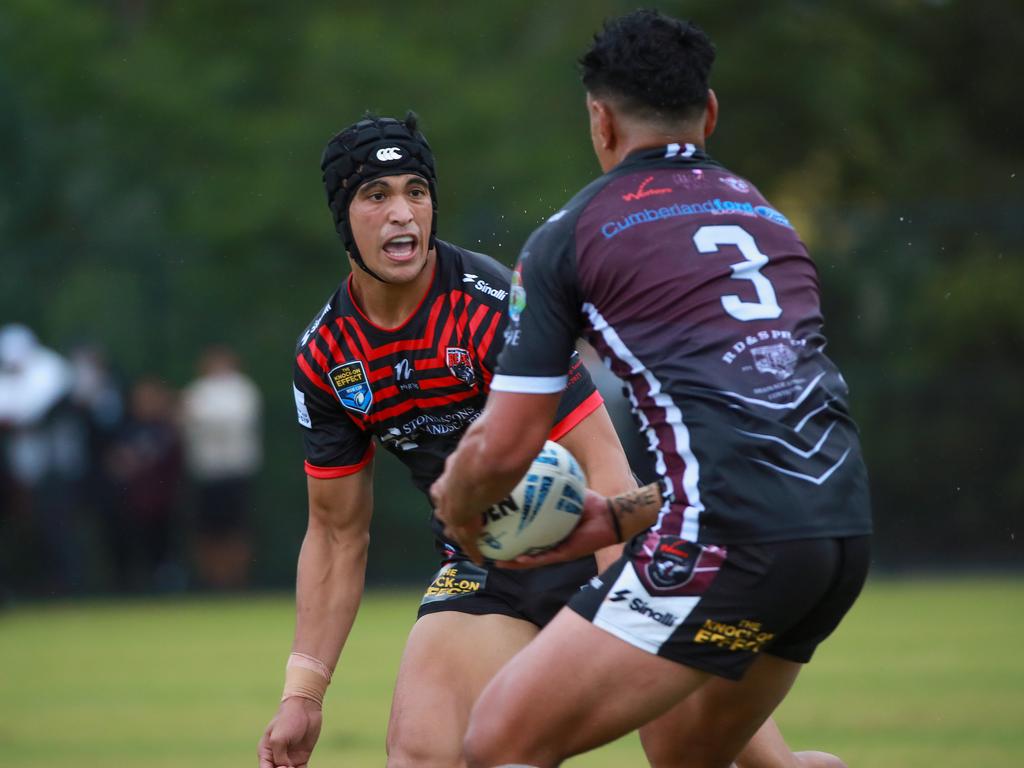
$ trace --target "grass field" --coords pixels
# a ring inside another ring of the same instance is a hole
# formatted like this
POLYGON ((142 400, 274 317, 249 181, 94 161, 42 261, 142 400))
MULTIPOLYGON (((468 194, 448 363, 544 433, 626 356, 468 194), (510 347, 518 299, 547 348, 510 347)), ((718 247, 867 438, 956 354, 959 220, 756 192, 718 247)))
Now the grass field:
MULTIPOLYGON (((255 742, 276 706, 292 628, 292 608, 289 596, 254 596, 228 599, 82 603, 17 607, 0 615, 0 764, 25 768, 93 768, 113 766, 232 768, 255 765, 255 742)), ((842 754, 852 768, 951 768, 1024 765, 1024 579, 966 579, 958 580, 874 580, 839 631, 823 648, 776 715, 794 748, 822 748, 842 754)), ((417 603, 416 593, 375 593, 368 595, 328 697, 325 726, 313 765, 355 768, 383 766, 383 742, 391 689, 399 655, 417 603)), ((566 763, 574 768, 646 765, 635 737, 628 738, 566 763)), ((452 653, 469 652, 452 644, 452 653)))

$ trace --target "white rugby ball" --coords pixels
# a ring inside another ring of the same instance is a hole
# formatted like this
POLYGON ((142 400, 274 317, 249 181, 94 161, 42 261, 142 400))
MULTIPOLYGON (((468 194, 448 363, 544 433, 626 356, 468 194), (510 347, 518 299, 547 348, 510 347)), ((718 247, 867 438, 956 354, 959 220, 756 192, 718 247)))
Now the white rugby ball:
POLYGON ((478 540, 479 549, 485 557, 495 560, 509 560, 523 554, 535 554, 551 548, 566 538, 579 521, 582 510, 586 480, 583 471, 571 453, 558 443, 547 441, 525 475, 507 498, 489 508, 484 514, 485 523, 478 540))

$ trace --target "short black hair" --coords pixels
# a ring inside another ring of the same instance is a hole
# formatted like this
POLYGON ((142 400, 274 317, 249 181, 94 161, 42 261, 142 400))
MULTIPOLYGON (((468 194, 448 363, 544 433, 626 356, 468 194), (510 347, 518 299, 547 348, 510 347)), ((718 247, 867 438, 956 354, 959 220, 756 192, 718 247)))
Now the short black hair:
POLYGON ((625 112, 642 118, 673 122, 697 117, 705 107, 709 90, 708 81, 716 50, 705 32, 693 23, 678 20, 655 10, 643 9, 605 21, 603 28, 594 38, 592 45, 579 61, 583 84, 590 94, 599 98, 612 98, 625 112))

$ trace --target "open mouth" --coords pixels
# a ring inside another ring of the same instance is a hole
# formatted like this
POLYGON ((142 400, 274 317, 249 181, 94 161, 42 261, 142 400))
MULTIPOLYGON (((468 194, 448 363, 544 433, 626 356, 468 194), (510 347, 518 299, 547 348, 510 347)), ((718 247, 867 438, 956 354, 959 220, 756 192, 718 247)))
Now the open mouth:
POLYGON ((418 242, 418 238, 413 235, 406 234, 393 237, 384 242, 383 251, 389 256, 394 259, 403 260, 410 258, 416 253, 418 242))

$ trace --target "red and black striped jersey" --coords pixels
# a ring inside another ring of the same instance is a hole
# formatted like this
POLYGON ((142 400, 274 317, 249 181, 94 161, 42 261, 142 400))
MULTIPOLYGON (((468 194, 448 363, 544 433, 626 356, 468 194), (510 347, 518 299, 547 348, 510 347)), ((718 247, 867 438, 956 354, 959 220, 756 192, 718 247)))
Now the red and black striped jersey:
MULTIPOLYGON (((438 240, 434 277, 419 307, 400 327, 387 329, 375 325, 358 306, 351 293, 351 278, 339 287, 298 341, 294 372, 294 395, 305 444, 307 474, 319 478, 336 478, 356 473, 369 463, 374 453, 373 436, 410 469, 414 484, 425 492, 441 473, 447 456, 453 451, 463 431, 482 412, 505 331, 511 270, 486 256, 438 240)), ((603 402, 585 368, 573 353, 569 383, 562 398, 551 437, 558 440, 603 402)))

